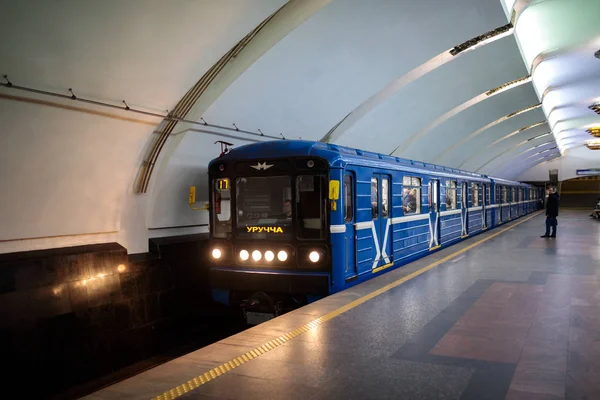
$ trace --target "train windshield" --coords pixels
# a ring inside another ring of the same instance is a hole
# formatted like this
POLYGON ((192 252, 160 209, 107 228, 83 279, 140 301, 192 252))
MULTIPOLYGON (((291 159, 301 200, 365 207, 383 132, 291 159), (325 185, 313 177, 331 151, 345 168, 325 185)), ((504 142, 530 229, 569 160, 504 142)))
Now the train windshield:
POLYGON ((295 235, 301 239, 322 239, 326 237, 325 226, 325 197, 327 192, 325 175, 300 175, 295 177, 285 176, 253 177, 242 177, 236 179, 236 227, 238 236, 247 236, 255 238, 289 237, 295 235))
POLYGON ((292 200, 292 179, 288 176, 271 176, 269 177, 247 177, 237 178, 236 183, 237 227, 238 235, 246 235, 258 237, 268 236, 268 234, 293 235, 292 217, 293 213, 292 200))

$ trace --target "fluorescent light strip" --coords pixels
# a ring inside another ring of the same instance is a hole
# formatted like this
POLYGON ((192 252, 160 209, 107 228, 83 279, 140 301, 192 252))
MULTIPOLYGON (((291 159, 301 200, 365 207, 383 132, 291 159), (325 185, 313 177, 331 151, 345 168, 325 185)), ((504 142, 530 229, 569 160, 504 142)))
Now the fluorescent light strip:
MULTIPOLYGON (((556 142, 553 140, 551 140, 538 145, 532 147, 516 155, 514 158, 516 158, 520 156, 537 148, 545 146, 549 144, 552 144, 556 142)), ((525 142, 526 144, 529 140, 525 142)))
POLYGON ((445 150, 433 159, 435 163, 445 164, 441 160, 446 155, 465 143, 470 140, 492 127, 509 119, 530 111, 534 110, 541 107, 541 103, 535 105, 527 107, 509 114, 494 121, 487 125, 479 129, 468 135, 445 150))
POLYGON ((532 81, 532 77, 531 76, 527 76, 512 81, 490 90, 485 93, 488 96, 490 96, 504 92, 513 88, 532 81))
POLYGON ((480 170, 494 161, 505 154, 513 150, 526 144, 532 140, 533 140, 533 138, 531 139, 525 140, 521 142, 514 146, 508 148, 498 154, 477 168, 477 169, 474 171, 479 173, 480 170))
POLYGON ((505 25, 471 39, 460 44, 456 46, 450 50, 450 54, 454 56, 465 52, 470 51, 512 34, 514 29, 512 23, 510 23, 505 25))
POLYGON ((525 160, 529 159, 538 155, 546 153, 553 150, 557 149, 559 148, 555 146, 555 147, 550 148, 539 152, 529 156, 525 158, 525 160))
MULTIPOLYGON (((347 115, 331 129, 320 141, 327 143, 333 143, 339 140, 349 128, 381 104, 385 102, 405 86, 417 80, 432 71, 455 59, 459 56, 467 52, 491 43, 495 41, 513 34, 515 28, 511 26, 509 29, 492 37, 488 37, 476 45, 468 48, 459 53, 454 56, 450 52, 455 49, 450 49, 441 53, 389 83, 381 90, 362 103, 347 115)), ((505 27, 501 27, 496 30, 502 30, 505 27)), ((486 36, 487 34, 481 35, 486 36)))
POLYGON ((548 136, 552 134, 551 132, 547 132, 549 133, 545 133, 534 137, 530 139, 527 140, 529 141, 535 140, 542 137, 548 136))
POLYGON ((414 135, 411 136, 406 140, 394 149, 395 150, 389 154, 393 156, 399 156, 403 153, 410 154, 411 150, 410 148, 415 142, 440 125, 461 112, 487 99, 510 89, 512 89, 529 82, 525 80, 518 80, 508 83, 511 85, 505 88, 500 91, 496 91, 492 94, 488 94, 490 91, 481 94, 461 104, 437 118, 431 123, 422 129, 414 135), (400 149, 404 150, 401 153, 400 149))
POLYGON ((509 134, 495 141, 486 147, 489 147, 497 144, 524 131, 540 126, 546 123, 546 121, 541 121, 524 127, 509 134))

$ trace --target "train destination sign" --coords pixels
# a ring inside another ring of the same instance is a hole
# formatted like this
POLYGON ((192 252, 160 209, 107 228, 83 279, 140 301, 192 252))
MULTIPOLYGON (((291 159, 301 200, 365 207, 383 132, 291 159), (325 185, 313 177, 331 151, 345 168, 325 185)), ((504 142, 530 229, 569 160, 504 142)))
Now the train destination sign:
POLYGON ((576 171, 576 175, 581 176, 600 175, 600 168, 592 168, 590 169, 577 169, 576 171))
POLYGON ((247 226, 246 229, 247 229, 247 233, 284 233, 282 227, 263 227, 251 226, 247 226))

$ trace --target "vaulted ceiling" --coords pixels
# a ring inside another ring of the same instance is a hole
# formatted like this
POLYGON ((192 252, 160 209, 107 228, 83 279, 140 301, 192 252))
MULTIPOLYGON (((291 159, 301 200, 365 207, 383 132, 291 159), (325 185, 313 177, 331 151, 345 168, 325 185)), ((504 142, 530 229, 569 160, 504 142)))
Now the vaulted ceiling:
POLYGON ((0 199, 1 240, 48 238, 75 235, 100 235, 120 241, 134 251, 145 248, 148 236, 204 229, 208 217, 187 207, 187 185, 204 185, 207 162, 220 152, 215 140, 225 140, 237 146, 254 141, 293 138, 320 140, 516 180, 541 163, 566 169, 570 151, 576 151, 575 164, 594 164, 593 152, 582 147, 591 137, 586 130, 600 125, 600 116, 588 107, 600 101, 600 61, 593 54, 600 49, 599 0, 289 0, 176 0, 82 1, 2 0, 0 18, 0 73, 7 76, 0 87, 0 174, 3 186, 11 189, 0 199))

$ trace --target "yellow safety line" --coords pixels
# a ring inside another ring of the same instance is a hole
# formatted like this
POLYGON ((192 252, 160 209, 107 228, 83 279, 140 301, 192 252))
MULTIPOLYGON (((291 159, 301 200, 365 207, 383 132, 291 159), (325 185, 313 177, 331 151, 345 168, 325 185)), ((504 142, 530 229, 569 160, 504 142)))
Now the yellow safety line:
POLYGON ((300 335, 308 331, 317 327, 330 320, 410 280, 491 239, 539 215, 543 211, 540 211, 502 230, 465 247, 439 260, 432 263, 425 267, 359 298, 294 330, 278 337, 223 364, 214 368, 203 374, 193 378, 184 383, 152 399, 154 400, 169 400, 177 398, 222 375, 244 364, 261 355, 282 345, 300 335))

